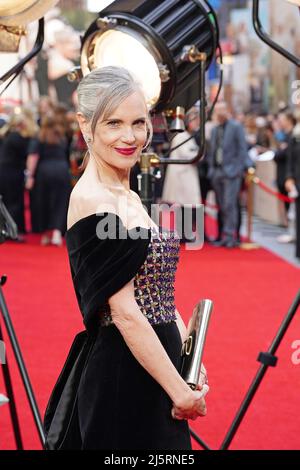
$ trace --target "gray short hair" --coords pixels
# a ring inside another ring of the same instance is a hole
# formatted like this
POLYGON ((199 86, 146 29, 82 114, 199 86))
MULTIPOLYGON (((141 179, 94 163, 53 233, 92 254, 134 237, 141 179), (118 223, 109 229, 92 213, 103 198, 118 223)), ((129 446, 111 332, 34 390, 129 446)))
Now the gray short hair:
MULTIPOLYGON (((104 120, 108 118, 121 103, 134 92, 139 91, 144 96, 142 89, 140 85, 129 72, 128 70, 122 67, 110 66, 99 68, 93 70, 83 78, 79 84, 77 91, 78 97, 78 109, 91 124, 91 129, 93 135, 99 118, 104 120)), ((145 147, 149 145, 152 139, 153 131, 150 117, 147 113, 147 118, 148 138, 145 147)))

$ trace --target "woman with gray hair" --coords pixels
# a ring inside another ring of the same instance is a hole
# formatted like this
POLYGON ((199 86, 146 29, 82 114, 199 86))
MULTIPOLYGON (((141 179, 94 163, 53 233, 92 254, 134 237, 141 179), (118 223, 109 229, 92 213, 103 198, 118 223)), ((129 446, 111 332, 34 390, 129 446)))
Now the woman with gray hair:
POLYGON ((190 449, 191 445, 187 419, 195 419, 206 414, 202 383, 193 392, 179 374, 181 348, 187 332, 174 303, 174 280, 180 241, 169 232, 165 234, 157 227, 144 208, 138 195, 129 189, 130 171, 151 138, 151 125, 144 96, 139 85, 125 68, 105 67, 93 71, 83 78, 78 88, 78 120, 89 149, 84 172, 71 194, 68 216, 67 244, 74 286, 87 333, 87 340, 74 355, 78 342, 74 345, 50 400, 45 417, 46 448, 105 449, 190 449))

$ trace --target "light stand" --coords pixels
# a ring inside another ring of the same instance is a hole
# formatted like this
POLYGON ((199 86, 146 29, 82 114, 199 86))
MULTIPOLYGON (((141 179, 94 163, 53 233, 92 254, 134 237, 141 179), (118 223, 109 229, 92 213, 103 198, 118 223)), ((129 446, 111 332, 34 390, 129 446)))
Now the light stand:
MULTIPOLYGON (((21 351, 5 300, 2 288, 5 284, 7 280, 7 276, 0 276, 0 312, 3 318, 7 332, 14 354, 27 396, 33 415, 34 420, 37 428, 41 444, 44 445, 45 440, 42 422, 38 407, 36 401, 31 384, 21 351)), ((22 451, 23 447, 22 441, 14 396, 12 383, 7 362, 7 360, 2 366, 4 381, 9 402, 10 411, 14 432, 17 449, 22 451)), ((3 243, 7 238, 17 239, 17 227, 2 201, 2 197, 0 194, 0 243, 3 243)), ((0 340, 3 340, 1 325, 0 326, 0 340)))
MULTIPOLYGON (((300 303, 300 290, 299 290, 281 325, 280 326, 276 335, 270 347, 267 352, 260 352, 257 360, 262 364, 258 370, 248 390, 244 399, 241 404, 223 441, 219 450, 228 450, 229 447, 255 395, 255 394, 267 371, 268 367, 276 367, 278 358, 275 355, 286 332, 295 315, 300 303)), ((209 451, 210 449, 207 444, 202 440, 193 432, 193 436, 200 446, 209 451)))
POLYGON ((268 367, 276 367, 278 359, 275 354, 289 326, 295 315, 300 303, 300 290, 299 290, 276 335, 270 347, 267 352, 260 352, 257 360, 262 363, 244 399, 220 448, 220 450, 227 450, 229 447, 239 427, 241 422, 247 411, 255 394, 267 371, 268 367))
POLYGON ((260 20, 259 13, 259 0, 253 0, 252 16, 252 20, 254 28, 256 32, 260 39, 270 47, 283 56, 298 67, 300 66, 300 59, 285 49, 273 40, 264 30, 260 20))
MULTIPOLYGON (((16 446, 17 450, 23 450, 23 444, 21 434, 19 421, 17 413, 16 405, 13 388, 11 377, 8 364, 6 359, 4 364, 1 365, 6 392, 6 393, 9 398, 8 406, 9 406, 10 413, 14 434, 16 446)), ((2 286, 5 282, 3 275, 0 280, 0 305, 4 305, 5 303, 3 296, 2 290, 2 286)), ((2 335, 1 323, 0 325, 0 341, 4 341, 3 334, 2 335)))
MULTIPOLYGON (((255 394, 267 371, 268 367, 275 367, 277 363, 277 358, 275 354, 291 322, 295 315, 300 303, 300 290, 299 290, 278 331, 268 351, 260 353, 257 360, 262 364, 257 372, 239 409, 221 445, 220 450, 228 450, 229 447, 253 399, 255 394)), ((300 67, 300 59, 289 52, 273 41, 263 29, 259 16, 259 0, 253 0, 252 19, 254 28, 257 34, 263 42, 297 66, 300 67)), ((192 435, 199 445, 208 451, 209 449, 206 443, 202 440, 192 431, 192 435)))
POLYGON ((184 50, 182 56, 182 61, 199 62, 199 87, 200 105, 199 109, 200 125, 199 131, 200 137, 200 143, 197 155, 189 159, 172 159, 165 157, 160 157, 154 153, 143 153, 141 156, 141 160, 140 164, 141 172, 139 176, 139 193, 142 203, 150 215, 151 211, 151 206, 154 202, 154 188, 155 176, 152 175, 151 169, 161 164, 191 164, 200 160, 204 154, 205 150, 205 133, 206 111, 205 86, 205 81, 206 63, 207 57, 206 53, 201 52, 194 46, 187 46, 184 50))
MULTIPOLYGON (((0 309, 15 357, 26 392, 37 428, 42 446, 45 441, 42 422, 31 384, 16 335, 12 323, 3 294, 2 287, 6 282, 6 276, 2 276, 0 279, 0 309)), ((18 450, 22 449, 22 442, 19 424, 11 381, 9 372, 8 365, 4 363, 3 368, 3 374, 9 400, 10 411, 13 425, 16 442, 18 450)), ((2 336, 1 327, 0 328, 0 340, 2 340, 2 336)))
POLYGON ((0 78, 0 85, 4 84, 10 77, 11 79, 7 85, 0 93, 0 97, 12 82, 20 73, 23 69, 27 62, 29 62, 32 58, 38 54, 41 49, 43 45, 44 39, 44 18, 41 18, 39 21, 37 36, 33 47, 31 51, 22 59, 14 66, 10 69, 3 75, 0 78))
MULTIPOLYGON (((153 175, 153 167, 163 164, 189 164, 197 162, 204 155, 205 145, 206 102, 205 97, 205 73, 215 56, 216 50, 219 46, 219 32, 217 19, 214 11, 207 0, 116 0, 99 13, 99 17, 90 25, 82 39, 81 58, 81 71, 84 76, 95 68, 113 65, 126 67, 142 85, 150 112, 159 113, 175 109, 188 109, 200 99, 200 128, 199 151, 194 158, 174 160, 151 153, 142 154, 140 163, 141 171, 138 179, 139 191, 142 202, 149 212, 153 202, 155 175, 153 175)), ((79 73, 74 73, 72 78, 80 77, 79 73)), ((178 121, 182 120, 182 116, 178 116, 178 121)))

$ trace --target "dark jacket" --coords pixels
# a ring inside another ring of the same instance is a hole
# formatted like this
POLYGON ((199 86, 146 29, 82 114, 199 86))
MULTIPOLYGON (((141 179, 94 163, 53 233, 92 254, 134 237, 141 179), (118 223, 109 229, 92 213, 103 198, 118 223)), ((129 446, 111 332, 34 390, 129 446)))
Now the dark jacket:
POLYGON ((295 180, 296 186, 299 193, 300 193, 300 135, 298 136, 292 136, 290 140, 290 144, 288 148, 287 157, 287 161, 285 179, 292 178, 295 180))
MULTIPOLYGON (((245 170, 248 166, 248 158, 247 145, 243 128, 241 124, 233 120, 228 120, 225 127, 223 142, 223 160, 222 169, 226 177, 230 178, 234 178, 238 176, 242 176, 245 170)), ((214 156, 216 152, 217 140, 217 133, 218 125, 212 130, 208 160, 209 167, 208 174, 209 179, 213 176, 215 170, 214 163, 214 156)))
POLYGON ((274 157, 274 161, 276 162, 277 168, 276 180, 278 188, 280 189, 284 187, 284 183, 286 178, 287 168, 287 164, 289 149, 289 147, 291 139, 291 134, 287 134, 285 140, 286 145, 287 143, 287 147, 285 149, 281 149, 277 150, 274 157))

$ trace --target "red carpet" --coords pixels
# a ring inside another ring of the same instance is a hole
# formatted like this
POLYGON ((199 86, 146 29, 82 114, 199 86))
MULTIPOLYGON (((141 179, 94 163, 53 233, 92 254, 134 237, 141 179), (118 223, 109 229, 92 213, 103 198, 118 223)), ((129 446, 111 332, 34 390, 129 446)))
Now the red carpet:
MULTIPOLYGON (((267 350, 288 308, 300 285, 300 271, 264 250, 245 251, 220 249, 206 246, 200 251, 182 251, 176 286, 177 307, 184 318, 188 318, 196 301, 205 297, 212 298, 215 304, 208 337, 204 360, 208 371, 211 390, 207 398, 208 416, 190 424, 207 444, 213 448, 219 447, 243 397, 249 386, 259 365, 256 359, 259 352, 267 350)), ((72 288, 66 250, 54 247, 41 247, 33 236, 30 244, 16 244, 10 243, 0 246, 0 274, 8 274, 8 283, 3 289, 40 409, 43 413, 52 387, 58 375, 75 333, 82 329, 81 319, 72 288)), ((292 365, 292 342, 300 338, 300 312, 299 310, 278 352, 279 359, 277 368, 269 370, 232 444, 231 449, 300 449, 300 402, 299 398, 300 380, 300 365, 292 365)), ((25 449, 40 449, 36 430, 11 351, 8 346, 8 361, 11 369, 25 449)), ((8 413, 8 405, 0 407, 0 449, 14 449, 15 445, 8 413)), ((0 392, 5 393, 2 377, 0 373, 0 392)))

